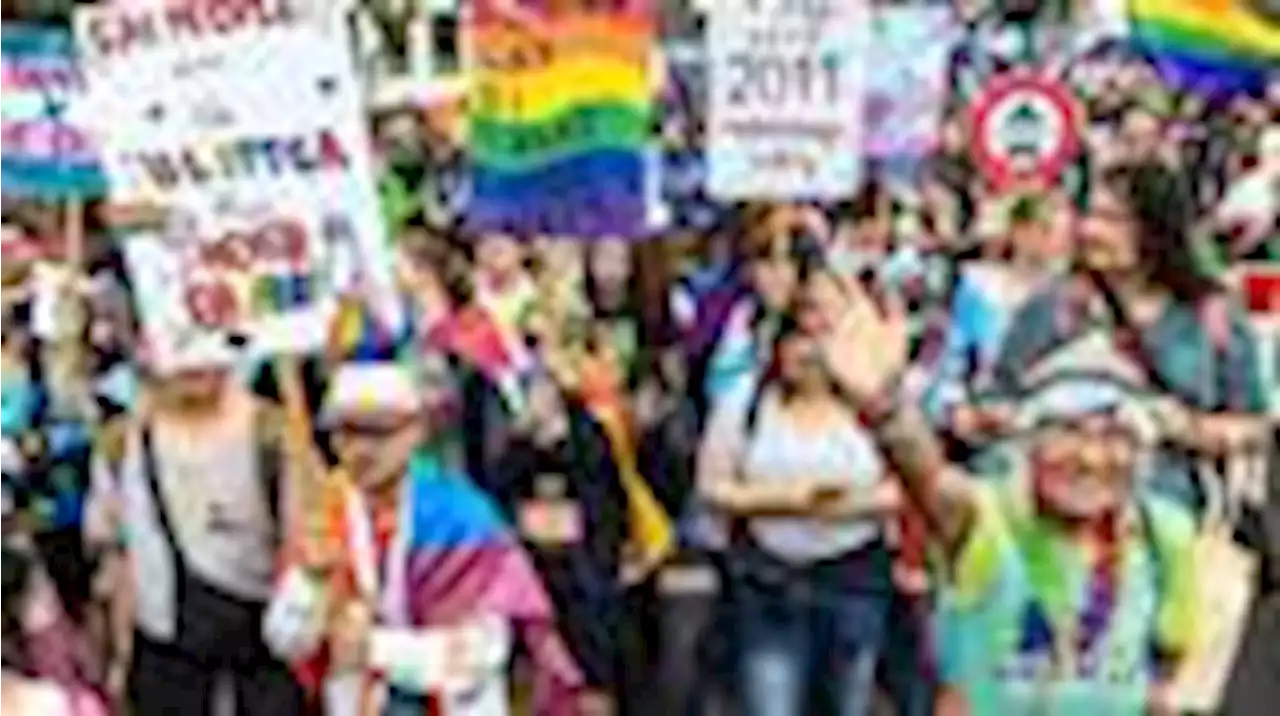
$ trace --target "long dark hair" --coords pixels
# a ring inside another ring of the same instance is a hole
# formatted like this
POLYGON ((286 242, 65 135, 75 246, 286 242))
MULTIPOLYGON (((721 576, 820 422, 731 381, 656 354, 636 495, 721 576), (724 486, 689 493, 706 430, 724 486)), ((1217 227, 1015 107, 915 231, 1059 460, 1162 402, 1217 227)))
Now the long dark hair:
POLYGON ((1150 161, 1132 165, 1122 165, 1106 170, 1101 178, 1102 185, 1117 196, 1132 212, 1138 227, 1137 254, 1140 266, 1152 283, 1166 287, 1177 300, 1189 303, 1198 303, 1206 297, 1219 292, 1222 287, 1198 267, 1195 253, 1193 228, 1197 220, 1193 187, 1187 175, 1161 162, 1150 161))
POLYGON ((625 320, 634 321, 637 333, 637 352, 634 365, 628 367, 628 382, 634 384, 639 377, 659 374, 658 365, 660 352, 678 339, 669 310, 669 261, 661 242, 632 243, 629 249, 629 263, 631 271, 627 293, 617 310, 606 312, 601 310, 600 297, 591 263, 594 246, 589 246, 583 253, 584 292, 590 305, 594 318, 604 318, 610 313, 625 320))

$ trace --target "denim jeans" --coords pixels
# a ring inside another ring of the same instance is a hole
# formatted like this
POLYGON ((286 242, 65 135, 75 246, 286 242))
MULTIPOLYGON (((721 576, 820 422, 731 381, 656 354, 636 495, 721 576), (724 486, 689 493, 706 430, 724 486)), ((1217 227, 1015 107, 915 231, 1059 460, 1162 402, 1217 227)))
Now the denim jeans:
MULTIPOLYGON (((828 713, 837 716, 868 716, 874 699, 876 666, 884 638, 890 600, 886 580, 882 589, 879 578, 857 581, 851 589, 846 574, 871 568, 871 563, 883 561, 879 555, 859 553, 791 572, 785 584, 769 584, 747 579, 737 580, 733 587, 738 657, 738 708, 742 716, 804 716, 810 713, 828 713)), ((882 551, 878 546, 864 551, 882 551)))

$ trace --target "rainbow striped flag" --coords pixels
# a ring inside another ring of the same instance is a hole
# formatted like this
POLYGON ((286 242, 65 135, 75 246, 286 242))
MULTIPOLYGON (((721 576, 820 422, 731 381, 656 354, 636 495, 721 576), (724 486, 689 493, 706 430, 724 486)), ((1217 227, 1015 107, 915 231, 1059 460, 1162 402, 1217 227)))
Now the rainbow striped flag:
POLYGON ((1182 88, 1210 94, 1255 90, 1265 85, 1268 73, 1274 73, 1280 64, 1280 18, 1266 10, 1267 0, 1131 0, 1132 35, 1169 83, 1182 88))
POLYGON ((472 13, 466 27, 467 59, 471 78, 468 141, 473 168, 467 223, 474 230, 595 238, 612 235, 635 236, 644 233, 646 213, 645 150, 651 134, 652 90, 649 73, 655 23, 651 0, 625 0, 592 10, 579 2, 536 0, 471 0, 472 13))

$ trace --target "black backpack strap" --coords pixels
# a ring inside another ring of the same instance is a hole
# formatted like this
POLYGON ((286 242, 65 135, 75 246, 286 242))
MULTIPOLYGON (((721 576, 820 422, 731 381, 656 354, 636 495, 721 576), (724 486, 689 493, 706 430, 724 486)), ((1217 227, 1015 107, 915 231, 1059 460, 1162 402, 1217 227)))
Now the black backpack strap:
POLYGON ((186 600, 186 593, 188 581, 188 570, 185 558, 178 542, 169 511, 159 481, 157 463, 154 453, 151 427, 144 424, 140 428, 140 447, 143 473, 150 495, 159 528, 169 550, 173 569, 175 629, 175 640, 184 632, 183 615, 185 611, 182 607, 186 600))
POLYGON ((281 482, 284 478, 284 465, 285 455, 282 431, 272 424, 278 416, 274 412, 274 407, 255 406, 255 412, 253 424, 257 450, 257 465, 259 472, 259 479, 271 522, 272 544, 278 547, 283 539, 281 503, 281 482))
MULTIPOLYGON (((144 424, 141 428, 140 444, 144 475, 154 508, 158 524, 163 536, 171 551, 176 565, 183 561, 182 553, 178 543, 164 495, 159 483, 157 462, 154 455, 152 433, 150 428, 144 424)), ((178 569, 185 569, 185 565, 180 565, 178 569)))

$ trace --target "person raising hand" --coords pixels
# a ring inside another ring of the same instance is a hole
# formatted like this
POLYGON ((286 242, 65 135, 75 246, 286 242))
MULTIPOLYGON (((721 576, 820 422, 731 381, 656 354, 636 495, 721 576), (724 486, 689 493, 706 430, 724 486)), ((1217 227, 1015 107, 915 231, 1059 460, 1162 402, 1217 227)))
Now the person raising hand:
POLYGON ((867 427, 949 561, 952 599, 942 613, 941 665, 946 689, 970 713, 1176 713, 1170 678, 1192 642, 1192 626, 1196 608, 1191 517, 1179 504, 1132 489, 1142 442, 1123 396, 1100 391, 1087 403, 1067 384, 1033 402, 1035 415, 1020 416, 1031 425, 1025 465, 1009 480, 978 482, 947 461, 940 442, 917 411, 899 397, 899 381, 907 362, 906 327, 900 306, 891 301, 882 309, 852 280, 826 298, 823 308, 832 330, 821 346, 831 376, 867 427))

